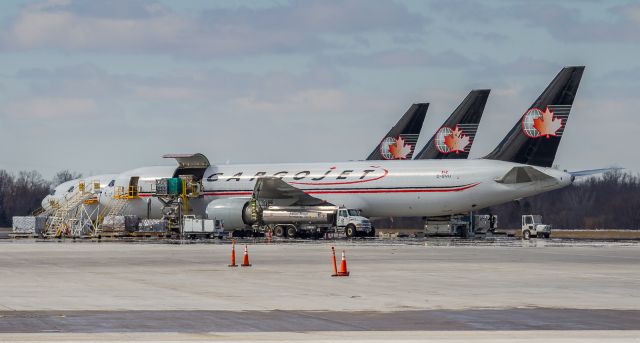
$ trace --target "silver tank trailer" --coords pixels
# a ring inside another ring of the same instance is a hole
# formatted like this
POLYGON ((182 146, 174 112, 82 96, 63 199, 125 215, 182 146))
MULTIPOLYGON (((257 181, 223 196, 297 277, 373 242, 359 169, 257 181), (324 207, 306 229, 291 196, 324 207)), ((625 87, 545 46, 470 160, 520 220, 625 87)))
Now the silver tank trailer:
POLYGON ((271 206, 262 210, 262 222, 265 224, 294 224, 298 223, 321 224, 330 224, 334 222, 337 209, 337 207, 331 206, 310 206, 290 207, 271 206))

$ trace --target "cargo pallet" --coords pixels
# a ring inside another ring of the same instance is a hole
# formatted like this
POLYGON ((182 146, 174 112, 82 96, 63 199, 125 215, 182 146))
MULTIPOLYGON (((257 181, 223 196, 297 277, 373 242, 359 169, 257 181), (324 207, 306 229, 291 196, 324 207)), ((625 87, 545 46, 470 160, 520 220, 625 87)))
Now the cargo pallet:
POLYGON ((39 238, 39 235, 32 233, 9 233, 8 236, 13 239, 32 239, 39 238))
POLYGON ((128 236, 128 233, 126 232, 102 232, 100 233, 91 237, 91 238, 96 239, 115 238, 124 238, 128 236))
POLYGON ((129 234, 130 237, 141 238, 172 238, 172 236, 170 233, 160 232, 133 232, 129 234))

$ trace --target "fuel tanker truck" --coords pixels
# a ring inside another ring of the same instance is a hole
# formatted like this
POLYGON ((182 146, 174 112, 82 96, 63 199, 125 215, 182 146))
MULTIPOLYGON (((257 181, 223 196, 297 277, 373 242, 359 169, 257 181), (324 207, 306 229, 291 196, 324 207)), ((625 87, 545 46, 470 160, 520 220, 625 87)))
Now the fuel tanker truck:
POLYGON ((209 219, 223 220, 224 225, 227 230, 232 229, 234 236, 243 236, 250 235, 256 232, 265 233, 270 230, 277 237, 286 237, 290 238, 299 237, 319 238, 330 232, 343 233, 348 237, 354 237, 373 236, 375 233, 370 220, 360 215, 359 210, 329 205, 307 206, 281 206, 261 202, 255 199, 239 198, 232 198, 221 201, 212 201, 205 211, 209 219), (242 208, 241 214, 236 210, 242 208))

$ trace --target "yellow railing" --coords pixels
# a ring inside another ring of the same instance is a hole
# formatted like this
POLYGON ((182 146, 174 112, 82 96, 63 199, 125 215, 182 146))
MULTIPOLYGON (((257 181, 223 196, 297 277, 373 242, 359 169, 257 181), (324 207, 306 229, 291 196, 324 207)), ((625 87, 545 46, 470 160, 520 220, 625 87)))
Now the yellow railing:
POLYGON ((114 188, 114 193, 113 197, 116 198, 124 198, 129 199, 138 198, 140 189, 138 188, 140 187, 132 186, 127 186, 129 187, 122 186, 118 186, 114 188))

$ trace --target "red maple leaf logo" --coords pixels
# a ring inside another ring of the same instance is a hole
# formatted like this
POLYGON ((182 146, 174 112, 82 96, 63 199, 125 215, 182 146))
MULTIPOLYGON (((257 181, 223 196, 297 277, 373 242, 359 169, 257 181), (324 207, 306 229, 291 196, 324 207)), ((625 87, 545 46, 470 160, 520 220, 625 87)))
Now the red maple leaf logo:
POLYGON ((444 144, 449 148, 449 152, 456 152, 456 154, 463 152, 466 147, 470 142, 469 136, 463 134, 462 129, 461 131, 457 125, 454 129, 450 134, 444 137, 444 144))
POLYGON ((563 124, 561 119, 555 117, 553 112, 547 107, 540 117, 533 119, 533 127, 539 132, 539 136, 545 136, 548 138, 551 136, 557 136, 556 132, 561 128, 563 124))
POLYGON ((398 137, 395 143, 389 146, 389 151, 393 157, 393 159, 407 159, 412 150, 412 146, 411 145, 407 145, 402 137, 398 137))

